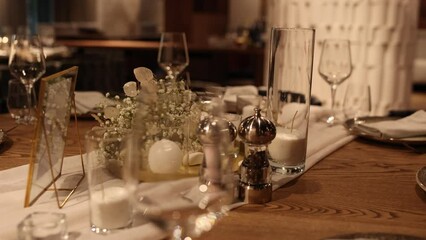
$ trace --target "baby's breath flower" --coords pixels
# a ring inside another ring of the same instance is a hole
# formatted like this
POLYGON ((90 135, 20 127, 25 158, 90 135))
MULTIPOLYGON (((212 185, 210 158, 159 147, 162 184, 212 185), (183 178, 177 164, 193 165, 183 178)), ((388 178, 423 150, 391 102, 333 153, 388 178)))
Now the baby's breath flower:
MULTIPOLYGON (((143 153, 147 153, 150 147, 157 141, 166 138, 176 142, 181 148, 184 141, 189 140, 189 148, 199 150, 200 146, 194 129, 189 136, 185 131, 184 124, 191 124, 190 126, 195 129, 196 123, 201 113, 191 102, 192 91, 185 89, 185 82, 179 81, 172 83, 163 79, 155 80, 148 69, 140 68, 134 73, 139 82, 136 86, 136 82, 126 83, 123 87, 126 96, 122 98, 118 95, 112 97, 110 93, 104 94, 108 98, 112 98, 115 105, 111 105, 111 103, 98 105, 105 111, 97 114, 100 120, 100 126, 107 129, 116 136, 120 137, 123 133, 122 129, 131 129, 133 124, 139 124, 137 127, 144 129, 145 134, 140 137, 145 143, 142 149, 143 153), (135 115, 139 119, 133 123, 135 115), (112 127, 119 130, 110 130, 112 127), (143 118, 143 122, 138 120, 143 118), (139 89, 136 88, 139 84, 139 89)), ((111 156, 115 155, 115 159, 124 154, 119 152, 117 143, 104 148, 106 154, 111 156)))

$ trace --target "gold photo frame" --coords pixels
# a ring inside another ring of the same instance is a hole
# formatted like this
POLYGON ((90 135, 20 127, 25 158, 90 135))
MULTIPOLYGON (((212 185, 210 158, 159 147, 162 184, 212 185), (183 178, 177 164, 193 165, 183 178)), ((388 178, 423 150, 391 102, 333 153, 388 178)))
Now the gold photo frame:
MULTIPOLYGON (((37 118, 29 167, 25 200, 24 206, 28 207, 32 205, 48 190, 54 190, 58 207, 62 208, 81 183, 85 176, 82 152, 82 148, 80 140, 78 142, 80 149, 81 166, 82 170, 81 175, 77 180, 76 185, 66 188, 58 188, 56 182, 61 177, 63 164, 66 139, 71 113, 73 113, 76 123, 77 121, 74 93, 78 71, 78 67, 76 66, 46 77, 41 80, 39 95, 39 99, 36 112, 37 118), (67 191, 68 193, 61 202, 58 191, 67 191)), ((79 140, 78 123, 75 124, 78 137, 79 140)))

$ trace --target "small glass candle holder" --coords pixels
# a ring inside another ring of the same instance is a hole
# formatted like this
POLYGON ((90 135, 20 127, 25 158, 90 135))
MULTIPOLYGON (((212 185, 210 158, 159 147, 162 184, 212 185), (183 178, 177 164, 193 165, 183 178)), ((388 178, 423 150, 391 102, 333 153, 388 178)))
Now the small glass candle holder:
POLYGON ((68 239, 67 225, 66 216, 65 214, 49 212, 34 212, 25 217, 18 225, 17 229, 18 231, 18 240, 41 240, 45 239, 54 240, 63 240, 68 239))
MULTIPOLYGON (((27 124, 31 122, 31 119, 35 119, 35 115, 28 115, 29 108, 36 108, 36 96, 34 88, 32 89, 31 94, 32 102, 31 100, 32 106, 28 106, 27 95, 26 89, 24 84, 20 80, 16 79, 11 79, 8 83, 8 89, 7 106, 10 114, 13 119, 15 119, 15 122, 19 124, 27 124)), ((33 114, 35 111, 29 111, 33 114)))
POLYGON ((123 167, 126 156, 125 148, 127 132, 123 129, 94 129, 86 133, 86 162, 88 177, 90 215, 90 227, 93 232, 103 234, 107 234, 114 230, 126 228, 131 226, 133 217, 128 192, 125 186, 125 182, 122 178, 123 167))

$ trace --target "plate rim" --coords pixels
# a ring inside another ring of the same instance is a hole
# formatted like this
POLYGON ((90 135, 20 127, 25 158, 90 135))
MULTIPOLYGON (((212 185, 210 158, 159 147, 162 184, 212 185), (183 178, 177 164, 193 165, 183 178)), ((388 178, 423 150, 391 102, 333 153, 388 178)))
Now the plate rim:
POLYGON ((424 171, 426 175, 426 166, 424 166, 422 167, 417 171, 416 176, 416 181, 418 185, 419 185, 422 190, 426 192, 426 183, 424 183, 420 180, 419 175, 420 177, 420 172, 424 171))

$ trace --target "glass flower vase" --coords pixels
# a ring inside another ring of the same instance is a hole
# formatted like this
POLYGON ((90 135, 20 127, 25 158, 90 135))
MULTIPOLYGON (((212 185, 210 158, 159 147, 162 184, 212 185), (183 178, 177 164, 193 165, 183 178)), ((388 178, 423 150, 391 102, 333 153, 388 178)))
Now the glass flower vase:
POLYGON ((140 156, 135 156, 142 160, 139 168, 141 181, 162 181, 193 176, 197 176, 203 155, 194 131, 195 127, 198 122, 200 111, 194 103, 191 90, 185 89, 185 83, 180 81, 170 82, 163 80, 150 80, 142 84, 141 88, 143 92, 137 96, 137 106, 134 116, 132 130, 138 137, 138 147, 140 156))

